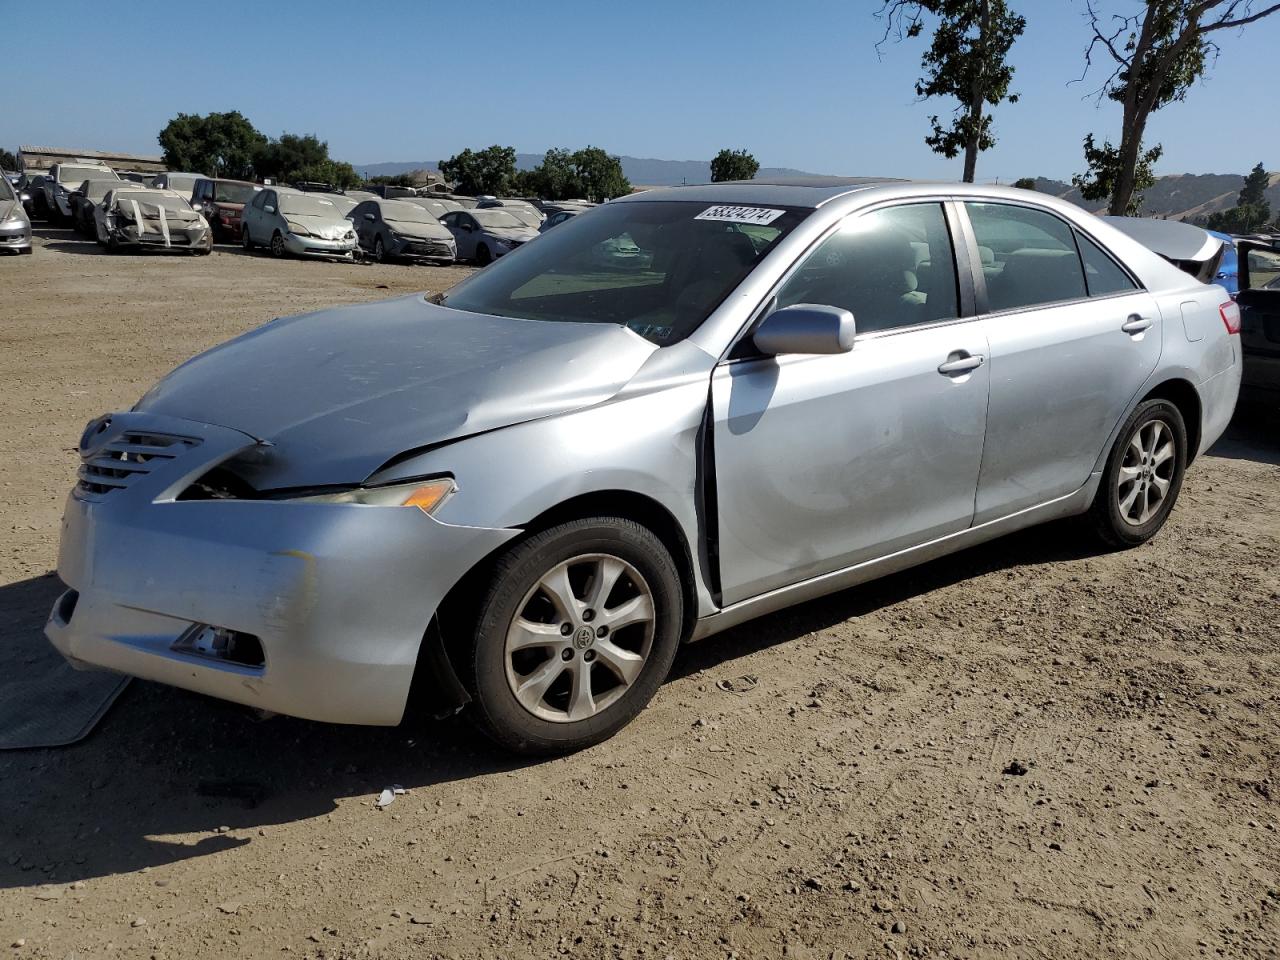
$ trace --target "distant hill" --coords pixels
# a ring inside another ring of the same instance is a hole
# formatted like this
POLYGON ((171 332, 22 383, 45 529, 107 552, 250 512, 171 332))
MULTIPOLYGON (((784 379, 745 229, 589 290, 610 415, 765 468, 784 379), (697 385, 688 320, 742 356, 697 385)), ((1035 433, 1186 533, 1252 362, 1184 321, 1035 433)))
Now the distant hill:
MULTIPOLYGON (((710 161, 679 161, 623 156, 620 158, 625 176, 636 186, 670 186, 685 183, 704 183, 710 180, 710 161)), ((356 165, 356 169, 364 176, 390 176, 423 168, 437 169, 439 161, 420 161, 407 162, 386 162, 356 165)), ((788 168, 762 168, 757 175, 763 177, 787 177, 812 176, 802 171, 788 168)), ((519 153, 516 161, 518 170, 531 169, 541 163, 543 154, 519 153)))
MULTIPOLYGON (((1180 174, 1160 177, 1154 186, 1145 192, 1143 215, 1183 219, 1206 218, 1211 213, 1234 206, 1244 178, 1244 174, 1180 174)), ((685 183, 704 183, 710 180, 710 161, 681 161, 621 156, 620 160, 626 177, 636 186, 670 186, 685 183)), ((1037 190, 1069 201, 1096 212, 1101 212, 1106 205, 1083 202, 1078 191, 1068 183, 1043 177, 1036 177, 1037 190)), ((355 166, 365 176, 393 175, 425 168, 436 170, 439 161, 387 162, 355 166)), ((816 175, 795 169, 761 167, 757 177, 798 177, 816 175)), ((1274 212, 1280 213, 1280 173, 1274 173, 1266 195, 1274 212)), ((543 160, 542 154, 519 153, 516 167, 530 170, 543 160)))
MULTIPOLYGON (((1235 206, 1244 178, 1244 174, 1181 174, 1160 177, 1152 187, 1145 191, 1142 211, 1145 216, 1164 217, 1171 219, 1192 219, 1207 218, 1209 214, 1235 206)), ((1036 190, 1064 199, 1095 212, 1105 211, 1105 204, 1085 202, 1077 189, 1068 183, 1041 177, 1036 177, 1036 190)), ((1265 195, 1274 211, 1280 212, 1280 173, 1274 173, 1265 195)))

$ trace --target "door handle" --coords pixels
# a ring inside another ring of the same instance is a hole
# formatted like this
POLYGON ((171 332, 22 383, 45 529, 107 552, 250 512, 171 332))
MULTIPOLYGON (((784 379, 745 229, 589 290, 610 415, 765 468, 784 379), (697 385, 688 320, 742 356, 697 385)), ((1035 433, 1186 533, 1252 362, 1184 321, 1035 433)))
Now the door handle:
POLYGON ((1154 319, 1149 318, 1145 318, 1137 314, 1131 314, 1121 326, 1122 331, 1131 334, 1141 333, 1154 325, 1154 319))
POLYGON ((939 365, 937 369, 940 374, 948 376, 969 373, 982 365, 985 359, 984 355, 970 355, 962 351, 956 351, 951 356, 952 358, 939 365))

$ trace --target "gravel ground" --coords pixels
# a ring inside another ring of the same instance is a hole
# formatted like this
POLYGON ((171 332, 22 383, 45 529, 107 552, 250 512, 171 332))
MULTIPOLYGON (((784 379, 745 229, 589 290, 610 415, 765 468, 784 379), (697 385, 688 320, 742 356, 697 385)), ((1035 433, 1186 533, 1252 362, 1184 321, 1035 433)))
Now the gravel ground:
MULTIPOLYGON (((677 957, 1274 957, 1280 954, 1280 574, 1280 444, 1272 411, 1237 422, 1227 440, 1193 467, 1171 522, 1153 543, 1132 552, 1100 554, 1065 524, 1032 531, 762 620, 686 650, 652 706, 615 740, 570 758, 527 764, 493 754, 458 720, 400 729, 338 728, 282 718, 262 721, 234 707, 147 683, 134 683, 87 741, 65 750, 0 754, 0 949, 16 957, 677 957), (393 782, 408 788, 386 811, 373 806, 379 790, 393 782), (231 782, 251 786, 252 800, 208 795, 231 782)), ((274 316, 452 284, 466 269, 277 262, 221 248, 210 258, 109 256, 61 231, 41 229, 34 257, 0 259, 0 531, 0 642, 39 630, 58 587, 52 575, 61 502, 73 479, 75 438, 89 417, 131 404, 160 374, 189 355, 274 316)))

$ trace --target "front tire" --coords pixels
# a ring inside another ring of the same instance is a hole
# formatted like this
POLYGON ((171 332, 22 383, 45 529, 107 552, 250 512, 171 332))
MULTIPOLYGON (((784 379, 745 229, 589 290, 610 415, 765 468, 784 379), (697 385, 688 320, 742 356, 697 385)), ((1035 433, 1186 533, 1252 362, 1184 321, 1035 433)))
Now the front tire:
POLYGON ((491 252, 486 244, 482 243, 477 247, 475 260, 480 267, 487 266, 493 259, 491 252))
POLYGON ((286 251, 282 234, 278 231, 274 232, 270 242, 270 250, 271 254, 274 258, 281 259, 285 257, 286 251))
POLYGON ((1089 516, 1097 536, 1108 546, 1119 549, 1141 545, 1155 536, 1167 519, 1180 492, 1188 456, 1188 445, 1185 423, 1177 406, 1164 399, 1152 399, 1139 404, 1124 424, 1111 451, 1089 516))
POLYGON ((375 240, 373 255, 376 262, 380 264, 386 263, 387 258, 382 238, 379 235, 375 240))
POLYGON ((495 565, 471 635, 456 658, 460 676, 473 698, 470 714, 481 730, 500 746, 523 755, 561 754, 579 750, 607 739, 632 720, 652 698, 668 674, 679 644, 684 600, 678 571, 667 549, 651 531, 628 519, 601 517, 568 522, 533 535, 508 551, 495 565))

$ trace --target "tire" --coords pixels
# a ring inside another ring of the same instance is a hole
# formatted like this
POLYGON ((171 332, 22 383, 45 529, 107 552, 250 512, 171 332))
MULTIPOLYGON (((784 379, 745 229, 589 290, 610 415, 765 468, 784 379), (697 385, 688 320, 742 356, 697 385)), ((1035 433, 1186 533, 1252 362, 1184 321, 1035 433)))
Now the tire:
POLYGON ((286 252, 282 235, 278 230, 273 233, 270 244, 270 252, 273 257, 277 259, 285 258, 286 252))
POLYGON ((648 703, 667 676, 679 645, 683 611, 683 596, 678 571, 668 551, 652 532, 627 518, 601 517, 567 522, 536 534, 513 547, 495 563, 470 636, 462 639, 454 657, 460 678, 473 698, 468 712, 481 731, 503 748, 523 756, 571 753, 605 740, 629 723, 648 703), (592 596, 597 584, 609 585, 606 596, 592 596), (573 594, 572 600, 553 601, 566 588, 573 594), (544 588, 547 581, 560 585, 555 595, 544 588), (576 609, 566 616, 567 603, 576 609))
POLYGON ((373 253, 373 257, 376 262, 380 264, 386 263, 387 259, 384 244, 380 235, 375 238, 373 253))
POLYGON ((241 245, 243 250, 247 252, 253 250, 254 246, 247 226, 242 221, 241 228, 241 245))
POLYGON ((482 243, 478 245, 475 258, 478 265, 485 266, 492 262, 493 258, 491 253, 486 244, 482 243))
POLYGON ((1100 486, 1088 515, 1095 533, 1105 545, 1119 550, 1146 543, 1161 529, 1176 502, 1184 477, 1188 453, 1185 423, 1177 406, 1164 399, 1152 399, 1139 404, 1124 424, 1108 458, 1100 486))

